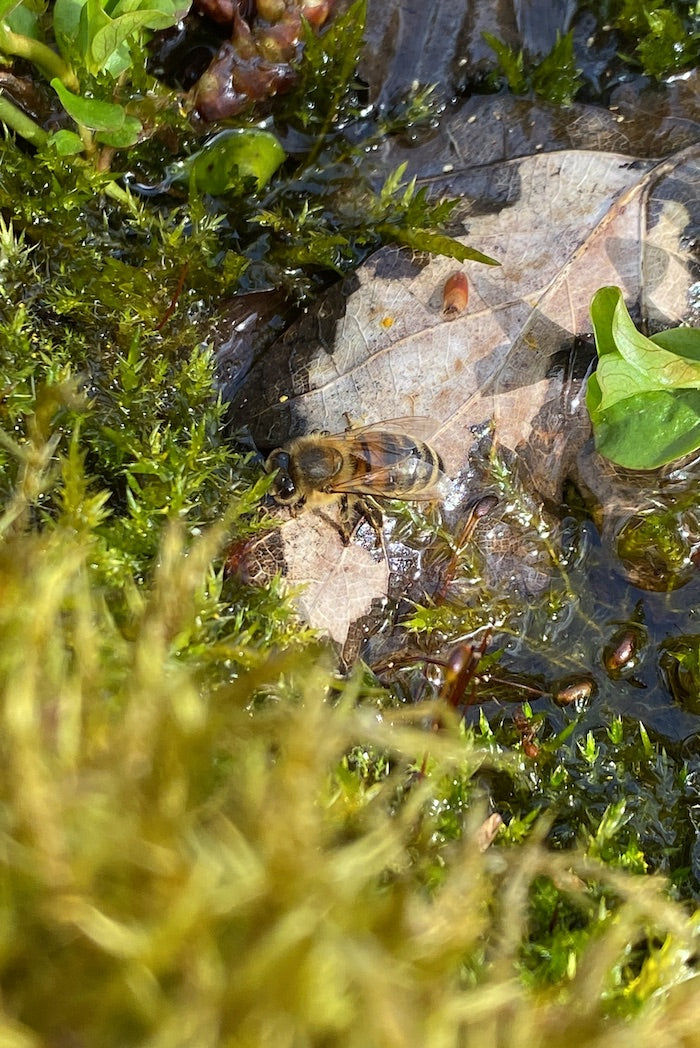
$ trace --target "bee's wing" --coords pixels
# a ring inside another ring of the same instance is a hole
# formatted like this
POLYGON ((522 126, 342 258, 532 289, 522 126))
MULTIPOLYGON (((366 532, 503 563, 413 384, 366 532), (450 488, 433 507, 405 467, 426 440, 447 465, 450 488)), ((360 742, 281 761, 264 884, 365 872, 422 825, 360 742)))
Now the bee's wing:
POLYGON ((441 470, 436 471, 430 484, 425 484, 418 488, 413 487, 408 493, 395 489, 395 476, 397 467, 382 467, 365 474, 359 478, 346 480, 334 486, 334 491, 343 494, 370 495, 381 498, 394 498, 413 501, 431 501, 444 499, 449 492, 451 485, 448 475, 441 470))
POLYGON ((357 427, 351 425, 342 436, 350 439, 355 435, 361 435, 365 436, 370 433, 375 433, 379 435, 389 435, 393 432, 402 434, 428 443, 442 425, 439 421, 428 416, 405 416, 372 423, 368 425, 357 427))

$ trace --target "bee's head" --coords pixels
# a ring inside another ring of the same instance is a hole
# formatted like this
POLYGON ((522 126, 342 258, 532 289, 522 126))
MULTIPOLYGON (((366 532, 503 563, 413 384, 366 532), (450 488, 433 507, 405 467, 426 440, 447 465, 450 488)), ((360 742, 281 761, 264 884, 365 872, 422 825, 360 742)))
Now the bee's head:
POLYGON ((271 494, 278 503, 290 506, 299 501, 300 496, 291 473, 291 463, 289 453, 283 449, 277 449, 270 454, 265 463, 265 469, 267 473, 277 472, 271 487, 271 494))

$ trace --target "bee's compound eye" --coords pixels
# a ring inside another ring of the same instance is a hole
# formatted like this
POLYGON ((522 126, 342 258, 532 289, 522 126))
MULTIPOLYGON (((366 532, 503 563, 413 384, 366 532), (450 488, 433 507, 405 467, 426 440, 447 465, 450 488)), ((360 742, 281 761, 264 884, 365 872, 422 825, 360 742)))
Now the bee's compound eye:
POLYGON ((296 487, 290 473, 290 457, 287 452, 279 450, 272 453, 267 460, 265 466, 266 472, 277 472, 272 489, 273 497, 280 503, 285 504, 293 502, 296 496, 296 487))

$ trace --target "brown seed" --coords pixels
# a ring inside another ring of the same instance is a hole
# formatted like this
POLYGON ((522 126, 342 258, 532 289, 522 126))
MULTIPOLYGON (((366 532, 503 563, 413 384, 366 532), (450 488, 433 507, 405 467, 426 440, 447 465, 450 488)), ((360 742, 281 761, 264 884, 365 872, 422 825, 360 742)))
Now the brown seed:
POLYGON ((582 703, 590 699, 596 689, 595 682, 590 678, 577 678, 561 684, 554 694, 554 701, 558 706, 563 707, 570 705, 572 703, 582 703))
POLYGON ((636 624, 630 624, 614 634, 604 649, 603 656, 603 662, 608 675, 613 679, 619 679, 630 675, 639 663, 647 637, 646 629, 636 624))
POLYGON ((445 670, 445 677, 441 692, 441 698, 450 706, 456 709, 464 700, 467 687, 473 680, 480 657, 480 651, 471 644, 463 643, 458 645, 448 653, 445 670))
POLYGON ((443 294, 443 317, 447 320, 452 320, 459 316, 467 306, 469 293, 467 277, 461 270, 450 276, 445 284, 443 294))

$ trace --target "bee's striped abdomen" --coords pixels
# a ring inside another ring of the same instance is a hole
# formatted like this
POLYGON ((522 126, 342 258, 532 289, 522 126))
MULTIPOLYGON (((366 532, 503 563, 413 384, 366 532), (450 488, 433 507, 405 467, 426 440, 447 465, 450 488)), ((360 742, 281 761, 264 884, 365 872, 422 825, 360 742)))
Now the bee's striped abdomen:
POLYGON ((403 498, 417 495, 436 484, 442 472, 442 462, 436 451, 427 443, 415 440, 406 434, 387 432, 381 441, 372 433, 356 437, 357 453, 353 455, 353 474, 360 484, 362 476, 367 478, 368 487, 376 488, 376 492, 385 496, 403 498))
POLYGON ((439 455, 430 445, 424 442, 412 442, 412 449, 400 465, 398 494, 407 495, 414 495, 434 486, 437 482, 442 472, 443 466, 439 455))

